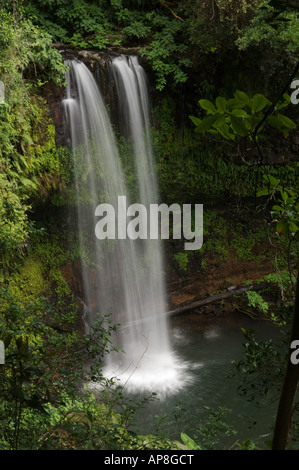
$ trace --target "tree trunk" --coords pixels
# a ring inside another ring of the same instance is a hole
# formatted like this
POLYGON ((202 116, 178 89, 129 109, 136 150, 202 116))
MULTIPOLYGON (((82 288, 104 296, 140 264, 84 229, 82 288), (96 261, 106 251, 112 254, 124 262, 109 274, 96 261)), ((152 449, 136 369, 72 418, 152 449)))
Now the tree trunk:
MULTIPOLYGON (((292 424, 292 418, 297 388, 299 380, 299 364, 296 365, 291 363, 290 356, 292 351, 290 348, 285 377, 277 413, 272 445, 272 450, 286 450, 288 444, 289 436, 292 424)), ((299 279, 297 278, 296 294, 295 301, 295 306, 292 329, 291 336, 291 343, 295 340, 299 340, 299 279)))

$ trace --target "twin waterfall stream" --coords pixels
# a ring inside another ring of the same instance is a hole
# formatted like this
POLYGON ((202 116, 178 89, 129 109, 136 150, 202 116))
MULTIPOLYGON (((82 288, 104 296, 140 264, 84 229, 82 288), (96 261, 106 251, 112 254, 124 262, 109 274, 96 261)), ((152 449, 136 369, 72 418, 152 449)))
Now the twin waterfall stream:
POLYGON ((164 276, 163 252, 160 240, 120 238, 99 240, 95 235, 95 227, 98 219, 95 215, 97 205, 106 203, 115 207, 116 217, 127 211, 127 207, 118 207, 119 196, 126 196, 126 204, 139 203, 147 207, 151 204, 158 203, 158 188, 150 132, 150 105, 145 74, 136 57, 118 56, 109 62, 110 74, 115 86, 120 114, 125 121, 132 144, 134 174, 128 176, 133 181, 136 201, 132 199, 127 173, 121 160, 113 127, 100 91, 101 87, 87 67, 79 60, 68 60, 66 97, 63 102, 65 120, 73 154, 78 216, 78 227, 82 257, 82 274, 87 311, 86 322, 88 326, 94 322, 96 314, 103 315, 111 314, 110 321, 121 325, 111 336, 112 344, 123 349, 118 352, 113 352, 107 355, 103 372, 106 377, 115 377, 120 385, 125 386, 128 392, 154 392, 162 398, 179 390, 191 381, 187 364, 182 362, 173 352, 166 314, 167 306, 164 276), (84 263, 84 254, 90 257, 89 263, 84 263))

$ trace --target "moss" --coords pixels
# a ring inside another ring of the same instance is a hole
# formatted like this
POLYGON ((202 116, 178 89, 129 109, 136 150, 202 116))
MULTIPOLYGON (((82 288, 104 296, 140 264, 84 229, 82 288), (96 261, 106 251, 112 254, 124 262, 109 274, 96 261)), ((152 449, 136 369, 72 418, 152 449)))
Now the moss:
POLYGON ((180 252, 173 255, 173 257, 178 264, 180 268, 182 271, 186 271, 187 269, 189 259, 188 258, 188 253, 184 252, 180 252))
POLYGON ((72 256, 70 252, 64 248, 64 239, 56 237, 52 239, 40 240, 34 246, 34 241, 30 248, 27 257, 24 258, 22 263, 8 278, 5 284, 6 288, 10 291, 14 299, 19 299, 21 303, 28 304, 44 297, 55 303, 55 311, 52 312, 56 320, 64 323, 71 323, 76 320, 76 316, 78 312, 78 308, 73 295, 67 283, 62 274, 61 268, 72 256))
POLYGON ((51 301, 55 303, 55 321, 71 324, 76 320, 78 312, 78 307, 71 290, 63 275, 61 270, 65 263, 74 258, 74 253, 71 253, 67 248, 63 235, 59 236, 55 236, 39 242, 32 250, 35 256, 42 261, 42 271, 43 277, 46 281, 47 291, 46 295, 51 301))
POLYGON ((204 241, 203 246, 201 250, 203 254, 203 252, 208 252, 212 254, 216 254, 220 260, 225 261, 227 260, 229 252, 229 245, 227 235, 229 229, 228 222, 221 216, 219 212, 214 211, 204 211, 204 222, 203 227, 204 241))
POLYGON ((44 100, 40 98, 34 97, 36 104, 36 116, 32 126, 32 140, 33 144, 29 146, 28 150, 37 176, 39 191, 38 197, 46 198, 51 197, 52 202, 59 206, 62 201, 60 196, 62 192, 65 192, 68 184, 72 178, 72 168, 70 154, 66 147, 57 147, 55 137, 55 127, 48 115, 48 108, 44 100))
POLYGON ((43 276, 43 266, 41 260, 33 256, 25 259, 23 265, 19 268, 18 272, 12 275, 9 280, 9 289, 17 298, 21 298, 24 302, 28 302, 36 300, 36 298, 44 294, 49 285, 43 276))
POLYGON ((57 299, 58 299, 57 304, 58 307, 63 305, 65 301, 65 299, 71 296, 72 294, 68 285, 61 272, 59 268, 52 268, 49 273, 49 277, 53 286, 53 291, 55 292, 57 299))
POLYGON ((249 230, 248 226, 244 226, 240 224, 236 225, 235 233, 230 242, 230 249, 232 249, 235 255, 236 259, 251 260, 255 260, 257 261, 264 258, 264 256, 269 253, 263 249, 263 244, 267 239, 267 232, 266 228, 263 224, 253 230, 249 230), (255 253, 257 247, 260 253, 259 254, 255 253))
MULTIPOLYGON (((57 238, 45 240, 43 243, 39 243, 34 249, 35 252, 38 257, 43 260, 43 268, 47 275, 49 279, 56 282, 64 284, 60 268, 69 258, 68 250, 64 250, 62 246, 63 242, 58 240, 57 238)), ((69 291, 66 292, 69 293, 69 291)))
POLYGON ((204 243, 202 248, 202 252, 208 252, 208 253, 217 255, 218 259, 222 261, 227 261, 229 253, 229 249, 228 244, 226 239, 221 240, 212 238, 210 238, 204 243))

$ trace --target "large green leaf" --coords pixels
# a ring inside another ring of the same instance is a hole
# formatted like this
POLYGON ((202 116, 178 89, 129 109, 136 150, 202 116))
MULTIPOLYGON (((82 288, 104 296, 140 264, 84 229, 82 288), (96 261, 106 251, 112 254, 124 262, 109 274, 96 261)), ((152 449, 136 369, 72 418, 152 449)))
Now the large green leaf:
POLYGON ((227 103, 226 99, 224 97, 218 96, 216 99, 216 104, 218 112, 223 113, 224 113, 226 109, 227 103))
POLYGON ((244 119, 248 117, 248 116, 247 112, 243 109, 242 109, 235 108, 231 110, 231 114, 236 117, 243 118, 244 118, 244 119))
POLYGON ((286 107, 290 104, 291 100, 291 97, 286 93, 283 95, 283 99, 277 103, 276 102, 275 109, 275 110, 279 110, 286 107))
POLYGON ((267 189, 263 189, 261 190, 256 193, 257 197, 268 196, 271 192, 271 191, 267 189))
POLYGON ((210 101, 206 99, 203 99, 199 100, 199 103, 202 108, 208 112, 208 114, 214 114, 216 113, 216 109, 213 103, 210 101))
POLYGON ((279 114, 278 117, 281 121, 284 127, 288 129, 295 129, 297 127, 295 123, 289 118, 288 117, 281 114, 279 114))
POLYGON ((231 124, 232 128, 236 135, 244 137, 244 136, 248 135, 248 130, 247 130, 243 120, 242 118, 234 117, 232 115, 231 120, 231 124))
POLYGON ((254 95, 251 101, 251 108, 253 113, 257 113, 263 110, 266 106, 270 106, 271 104, 271 103, 264 95, 260 94, 255 94, 257 95, 254 95))
POLYGON ((181 438, 184 443, 188 448, 188 449, 193 450, 202 450, 200 446, 199 445, 195 443, 196 442, 185 433, 182 432, 181 434, 181 438))
POLYGON ((235 99, 235 105, 240 108, 247 106, 249 106, 250 108, 251 102, 251 101, 249 97, 245 92, 238 90, 237 90, 234 95, 235 99))
POLYGON ((276 116, 269 116, 267 119, 267 121, 272 127, 281 131, 282 131, 283 127, 282 121, 276 116))
POLYGON ((193 123, 197 126, 199 126, 202 122, 202 120, 200 118, 193 116, 190 115, 189 117, 193 123))
POLYGON ((241 101, 235 98, 232 98, 227 100, 227 108, 229 109, 242 108, 246 106, 247 104, 247 102, 241 101))
POLYGON ((229 126, 226 121, 226 118, 224 114, 220 115, 219 115, 215 122, 212 125, 218 132, 220 134, 225 138, 229 139, 234 140, 236 136, 231 130, 229 126))
POLYGON ((212 115, 205 118, 197 125, 196 130, 196 131, 201 133, 210 130, 212 126, 219 117, 219 116, 212 115))
POLYGON ((294 221, 290 221, 289 224, 289 230, 294 233, 296 233, 298 231, 298 227, 294 221))
POLYGON ((290 129, 294 129, 297 127, 295 123, 289 118, 288 117, 281 114, 276 115, 278 116, 269 116, 267 119, 268 123, 273 127, 283 132, 286 136, 290 133, 288 132, 290 129))
POLYGON ((280 181, 281 180, 276 178, 272 175, 268 174, 264 174, 263 177, 270 185, 270 186, 275 187, 277 187, 279 185, 280 181))

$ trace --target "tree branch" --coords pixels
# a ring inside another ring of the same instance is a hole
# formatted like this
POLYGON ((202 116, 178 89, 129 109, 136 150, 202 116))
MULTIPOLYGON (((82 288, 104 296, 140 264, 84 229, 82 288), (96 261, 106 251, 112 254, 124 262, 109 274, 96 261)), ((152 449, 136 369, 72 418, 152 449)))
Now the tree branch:
POLYGON ((281 97, 286 93, 299 69, 299 61, 298 61, 292 73, 285 84, 283 88, 280 92, 276 99, 268 109, 259 123, 254 130, 253 135, 254 139, 255 138, 260 128, 264 123, 269 116, 275 109, 276 105, 281 97))
POLYGON ((164 7, 170 11, 170 12, 174 17, 182 22, 184 22, 184 20, 174 13, 174 12, 171 7, 171 4, 168 2, 162 1, 164 0, 159 0, 160 5, 164 7))

